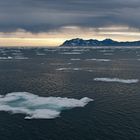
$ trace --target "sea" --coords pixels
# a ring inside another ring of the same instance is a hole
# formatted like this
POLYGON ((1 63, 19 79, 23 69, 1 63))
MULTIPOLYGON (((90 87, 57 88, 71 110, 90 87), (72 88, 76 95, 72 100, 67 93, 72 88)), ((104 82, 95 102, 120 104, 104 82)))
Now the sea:
POLYGON ((129 47, 125 46, 123 47, 63 47, 55 48, 31 47, 0 48, 0 140, 140 140, 140 47, 129 47))

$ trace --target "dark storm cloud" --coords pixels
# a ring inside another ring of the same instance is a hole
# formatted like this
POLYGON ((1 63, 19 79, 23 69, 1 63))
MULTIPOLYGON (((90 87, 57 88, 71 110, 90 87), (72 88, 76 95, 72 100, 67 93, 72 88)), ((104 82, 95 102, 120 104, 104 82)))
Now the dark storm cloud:
POLYGON ((0 31, 3 32, 7 32, 14 31, 18 29, 24 29, 28 31, 35 32, 39 32, 59 29, 60 27, 67 26, 93 27, 101 27, 115 25, 125 25, 134 28, 140 28, 140 19, 139 21, 140 13, 140 0, 0 0, 0 31))

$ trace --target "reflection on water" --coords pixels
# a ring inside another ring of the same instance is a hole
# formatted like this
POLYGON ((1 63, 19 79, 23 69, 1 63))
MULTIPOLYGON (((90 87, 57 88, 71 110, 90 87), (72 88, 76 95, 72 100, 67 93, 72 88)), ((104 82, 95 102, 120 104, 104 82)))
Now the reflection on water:
POLYGON ((92 98, 95 102, 91 102, 83 108, 76 108, 62 112, 61 117, 51 120, 24 120, 25 114, 16 114, 12 115, 6 112, 0 112, 0 140, 7 140, 11 139, 18 140, 30 139, 37 140, 88 140, 92 140, 96 139, 103 140, 115 140, 140 139, 140 101, 139 103, 140 95, 139 93, 140 89, 140 72, 139 74, 140 66, 140 48, 129 48, 127 47, 124 49, 120 47, 116 48, 86 48, 84 47, 80 48, 60 48, 56 49, 40 48, 12 48, 14 49, 6 48, 0 48, 0 95, 6 95, 7 93, 20 92, 26 92, 33 93, 42 97, 46 98, 51 96, 65 98, 63 97, 73 98, 79 100, 84 97, 92 98), (137 80, 130 84, 126 82, 133 82, 129 80, 137 80), (109 79, 109 82, 104 81, 109 79), (108 79, 101 79, 106 78, 108 79))

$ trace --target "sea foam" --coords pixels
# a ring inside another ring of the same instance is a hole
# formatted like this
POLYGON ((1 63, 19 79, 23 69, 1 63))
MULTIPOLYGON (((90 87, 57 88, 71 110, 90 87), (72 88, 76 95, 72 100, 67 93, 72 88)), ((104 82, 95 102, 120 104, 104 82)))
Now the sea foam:
POLYGON ((37 95, 32 94, 27 92, 13 92, 15 93, 10 93, 6 95, 0 95, 0 111, 4 111, 9 112, 15 114, 19 113, 27 115, 25 117, 25 119, 52 119, 60 116, 61 112, 64 110, 71 109, 77 107, 83 107, 93 100, 94 99, 92 99, 85 97, 81 99, 66 98, 56 97, 41 97, 37 95))
POLYGON ((140 81, 137 79, 126 79, 112 78, 94 78, 94 81, 109 82, 113 82, 124 83, 129 84, 133 83, 137 83, 140 81))

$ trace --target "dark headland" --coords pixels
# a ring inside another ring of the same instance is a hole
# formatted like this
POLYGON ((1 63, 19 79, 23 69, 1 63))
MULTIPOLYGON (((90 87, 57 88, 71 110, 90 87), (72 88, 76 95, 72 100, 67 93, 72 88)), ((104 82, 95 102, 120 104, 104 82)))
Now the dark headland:
POLYGON ((130 42, 129 41, 123 42, 115 41, 111 39, 106 39, 101 41, 92 39, 86 40, 78 38, 75 39, 67 40, 61 45, 60 46, 62 47, 67 46, 65 47, 78 46, 140 46, 140 41, 136 41, 130 42))

